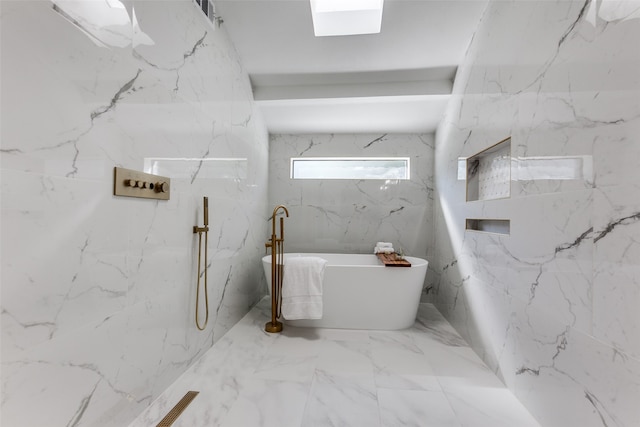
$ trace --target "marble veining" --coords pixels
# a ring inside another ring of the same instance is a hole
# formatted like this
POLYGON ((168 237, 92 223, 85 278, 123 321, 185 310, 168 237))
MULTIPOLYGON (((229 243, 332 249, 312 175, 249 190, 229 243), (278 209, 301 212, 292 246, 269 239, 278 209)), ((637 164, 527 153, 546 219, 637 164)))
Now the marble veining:
POLYGON ((187 390, 199 390, 200 394, 174 424, 178 427, 195 425, 275 427, 380 426, 421 426, 430 425, 459 427, 498 426, 540 426, 430 303, 421 304, 416 326, 400 331, 367 331, 285 327, 281 334, 269 334, 263 331, 264 322, 269 318, 269 301, 266 297, 204 355, 200 360, 162 394, 132 423, 130 427, 155 425, 187 390))
POLYGON ((452 101, 437 133, 435 158, 437 259, 432 262, 440 281, 435 285, 435 304, 470 345, 544 426, 636 426, 640 419, 640 411, 635 403, 640 399, 640 317, 636 316, 640 292, 639 248, 640 224, 637 205, 639 170, 630 159, 637 158, 640 123, 640 53, 632 41, 640 37, 640 15, 626 2, 489 2, 456 79, 452 101), (456 175, 458 161, 510 135, 512 144, 511 199, 465 203, 464 181, 456 175), (512 233, 508 236, 464 232, 464 218, 510 218, 512 233))
MULTIPOLYGON (((265 248, 267 200, 268 136, 252 98, 249 80, 224 29, 215 30, 191 1, 147 2, 69 2, 35 1, 2 1, 0 5, 2 118, 0 166, 2 257, 2 392, 1 425, 16 426, 126 426, 231 328, 264 294, 264 278, 258 261, 265 248), (113 197, 113 166, 142 170, 154 159, 155 173, 172 178, 171 201, 158 201, 113 197), (202 195, 210 198, 209 278, 210 323, 205 332, 198 332, 194 325, 197 243, 191 228, 202 221, 202 195), (111 14, 125 20, 123 25, 95 27, 111 14), (223 174, 213 175, 212 161, 237 166, 225 168, 223 174), (101 9, 101 15, 79 20, 76 13, 101 9)), ((234 387, 234 382, 221 379, 223 386, 234 387)))
MULTIPOLYGON (((434 253, 433 238, 434 187, 433 178, 433 160, 434 146, 433 135, 409 134, 321 134, 315 135, 270 135, 269 199, 272 205, 285 204, 292 213, 286 224, 288 235, 286 245, 289 252, 371 253, 377 241, 393 242, 395 248, 404 250, 407 255, 428 259, 434 253), (411 180, 290 180, 290 158, 295 157, 411 157, 411 180)), ((434 281, 434 272, 429 268, 425 282, 425 289, 431 289, 434 281)), ((424 292, 423 301, 430 297, 424 292)))

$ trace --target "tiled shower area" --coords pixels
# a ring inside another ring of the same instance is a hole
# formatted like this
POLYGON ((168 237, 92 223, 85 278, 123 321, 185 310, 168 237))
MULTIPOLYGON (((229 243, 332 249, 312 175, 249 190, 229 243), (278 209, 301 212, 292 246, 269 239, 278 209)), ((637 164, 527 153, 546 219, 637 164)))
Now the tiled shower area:
POLYGON ((150 406, 130 427, 143 427, 156 425, 186 393, 192 390, 200 392, 176 420, 174 426, 218 426, 237 427, 252 426, 297 427, 353 426, 522 427, 540 426, 523 406, 447 322, 432 304, 421 304, 415 326, 401 331, 377 331, 284 327, 282 334, 269 334, 263 331, 265 322, 270 319, 270 300, 266 297, 237 324, 204 356, 150 406))
POLYGON ((455 78, 447 109, 435 134, 269 134, 254 98, 249 76, 224 26, 211 25, 192 0, 80 2, 58 0, 0 1, 1 374, 3 427, 95 426, 110 427, 155 425, 189 389, 200 392, 177 420, 175 426, 296 426, 635 427, 640 425, 640 122, 640 11, 637 0, 488 1, 455 78), (286 328, 280 335, 263 332, 270 311, 261 261, 270 232, 272 208, 282 203, 289 207, 285 250, 303 252, 369 253, 380 240, 430 262, 415 326, 399 331, 286 328), (288 160, 294 156, 402 156, 411 158, 411 179, 405 181, 299 182, 288 179, 288 160), (114 166, 171 177, 170 200, 150 200, 113 196, 114 166), (210 317, 204 332, 194 326, 199 241, 192 228, 203 223, 203 196, 209 203, 208 289, 210 317), (477 194, 469 200, 467 160, 509 139, 495 166, 479 165, 477 194), (93 23, 112 18, 117 24, 106 29, 72 17, 88 3, 99 9, 93 23))

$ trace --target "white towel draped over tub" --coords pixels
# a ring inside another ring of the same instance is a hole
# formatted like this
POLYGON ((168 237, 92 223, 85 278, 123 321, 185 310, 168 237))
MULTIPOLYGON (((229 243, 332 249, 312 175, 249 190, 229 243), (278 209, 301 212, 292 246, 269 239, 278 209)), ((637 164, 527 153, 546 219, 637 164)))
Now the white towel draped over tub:
POLYGON ((291 257, 286 259, 284 266, 282 290, 282 307, 281 309, 283 317, 288 320, 309 319, 321 319, 323 308, 322 304, 323 282, 324 270, 327 263, 325 259, 318 257, 291 257))

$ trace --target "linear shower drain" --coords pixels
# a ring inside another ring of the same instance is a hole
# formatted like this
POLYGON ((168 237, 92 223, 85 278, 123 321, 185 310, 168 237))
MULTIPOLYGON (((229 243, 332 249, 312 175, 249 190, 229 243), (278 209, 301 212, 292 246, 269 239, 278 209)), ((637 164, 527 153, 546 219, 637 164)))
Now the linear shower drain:
POLYGON ((199 393, 200 392, 194 391, 188 391, 183 397, 167 414, 157 425, 156 427, 170 427, 176 420, 179 416, 199 393))

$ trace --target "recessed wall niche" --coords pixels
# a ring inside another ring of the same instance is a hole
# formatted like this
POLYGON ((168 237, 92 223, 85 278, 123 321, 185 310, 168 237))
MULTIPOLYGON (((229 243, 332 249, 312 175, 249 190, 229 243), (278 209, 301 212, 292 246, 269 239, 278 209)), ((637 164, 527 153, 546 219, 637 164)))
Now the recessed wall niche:
POLYGON ((506 219, 474 219, 466 218, 466 224, 465 229, 469 231, 477 231, 484 232, 507 235, 510 235, 510 220, 506 219))
POLYGON ((466 159, 466 201, 486 200, 506 198, 510 197, 511 179, 511 136, 494 145, 466 159))

